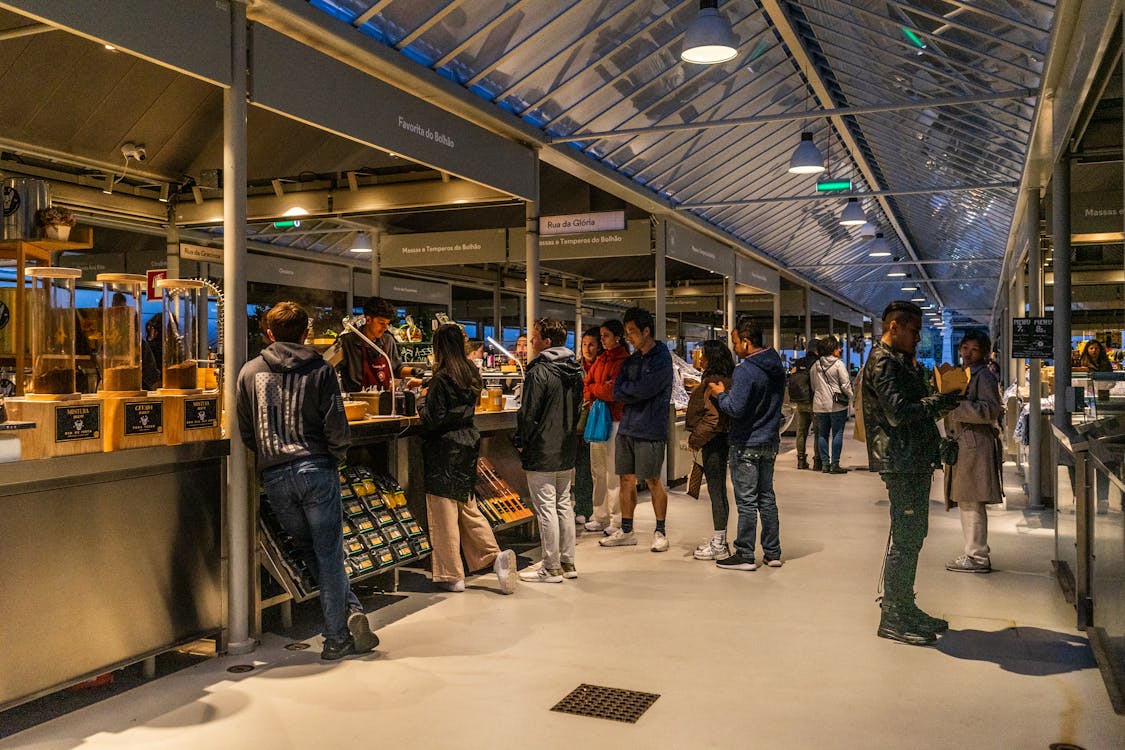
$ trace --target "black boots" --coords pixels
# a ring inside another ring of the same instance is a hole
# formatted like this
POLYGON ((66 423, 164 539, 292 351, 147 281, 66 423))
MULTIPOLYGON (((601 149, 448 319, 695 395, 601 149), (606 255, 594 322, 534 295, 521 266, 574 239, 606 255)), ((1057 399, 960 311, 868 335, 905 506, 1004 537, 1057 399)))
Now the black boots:
POLYGON ((805 457, 798 457, 797 468, 799 470, 808 470, 810 467, 805 457))
POLYGON ((823 465, 821 460, 819 457, 815 457, 812 466, 812 470, 818 472, 823 470, 823 465))
POLYGON ((832 463, 826 471, 831 474, 846 474, 849 470, 841 468, 838 463, 832 463))
POLYGON ((923 626, 912 618, 905 608, 891 606, 884 603, 877 636, 912 645, 923 646, 933 644, 937 639, 936 632, 923 626))

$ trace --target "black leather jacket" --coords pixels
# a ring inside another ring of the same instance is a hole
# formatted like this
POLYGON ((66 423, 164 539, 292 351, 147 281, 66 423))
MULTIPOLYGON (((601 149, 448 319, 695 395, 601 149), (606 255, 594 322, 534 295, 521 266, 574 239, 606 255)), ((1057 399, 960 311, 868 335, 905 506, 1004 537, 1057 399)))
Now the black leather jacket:
POLYGON ((862 406, 870 470, 882 473, 928 474, 940 465, 939 450, 940 438, 935 422, 955 406, 960 398, 957 394, 937 395, 932 392, 927 371, 915 361, 879 342, 872 349, 862 373, 862 406))

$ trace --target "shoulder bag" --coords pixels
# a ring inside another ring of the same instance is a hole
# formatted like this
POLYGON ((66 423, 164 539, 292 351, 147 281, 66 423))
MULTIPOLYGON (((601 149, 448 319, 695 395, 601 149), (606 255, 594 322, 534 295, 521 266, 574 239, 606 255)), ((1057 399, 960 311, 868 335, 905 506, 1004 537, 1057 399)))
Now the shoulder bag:
POLYGON ((824 367, 823 362, 820 362, 819 365, 823 376, 826 382, 829 382, 833 389, 832 399, 835 404, 843 406, 849 406, 850 400, 846 393, 845 393, 829 380, 828 374, 829 370, 824 367))

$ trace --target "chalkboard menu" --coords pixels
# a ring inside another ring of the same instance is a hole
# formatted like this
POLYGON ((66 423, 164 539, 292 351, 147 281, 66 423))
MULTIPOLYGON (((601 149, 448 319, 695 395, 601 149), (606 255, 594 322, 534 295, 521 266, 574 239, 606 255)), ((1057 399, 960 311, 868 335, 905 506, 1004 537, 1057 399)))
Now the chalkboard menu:
POLYGON ((1050 318, 1014 318, 1012 322, 1012 349, 1011 356, 1018 359, 1023 358, 1045 358, 1050 359, 1054 357, 1053 341, 1054 333, 1054 320, 1050 318))

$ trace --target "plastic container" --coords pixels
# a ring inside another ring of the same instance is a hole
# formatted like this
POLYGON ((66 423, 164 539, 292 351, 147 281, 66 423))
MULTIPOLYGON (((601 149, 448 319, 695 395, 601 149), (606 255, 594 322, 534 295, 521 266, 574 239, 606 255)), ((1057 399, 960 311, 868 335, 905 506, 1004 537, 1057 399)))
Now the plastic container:
POLYGON ((103 285, 102 304, 102 337, 98 357, 102 375, 101 392, 142 392, 141 308, 143 291, 147 284, 146 276, 125 274, 100 274, 95 278, 103 285))
MULTIPOLYGON (((200 330, 206 330, 206 301, 204 285, 199 281, 175 279, 158 279, 155 286, 163 291, 162 376, 163 390, 176 391, 198 391, 198 369, 200 365, 200 330)), ((205 364, 207 356, 201 358, 205 364)))
POLYGON ((28 304, 31 333, 32 379, 27 391, 29 395, 52 396, 77 396, 75 374, 75 339, 76 333, 75 286, 82 273, 81 269, 67 268, 38 267, 28 269, 26 273, 32 282, 28 304))
POLYGON ((488 386, 488 402, 487 411, 497 412, 502 411, 503 405, 503 389, 498 386, 488 386))

